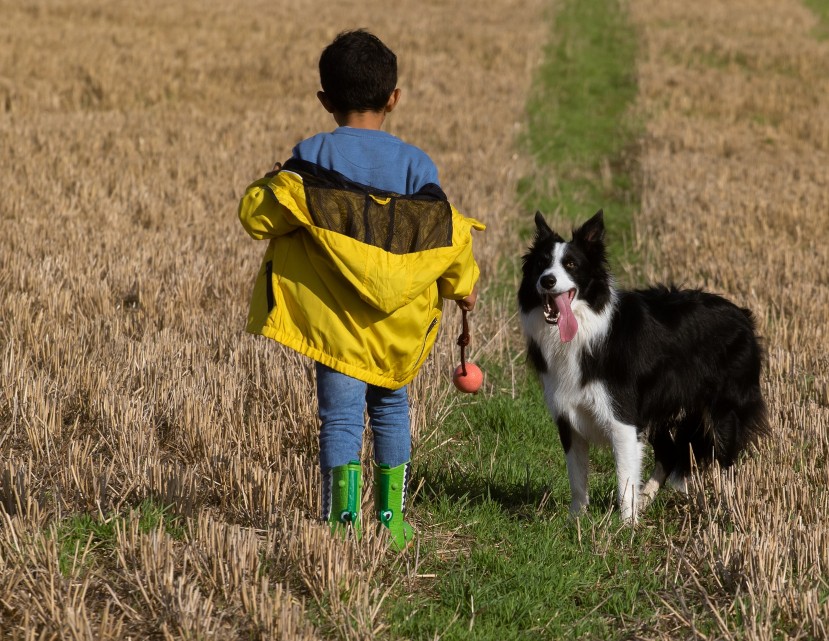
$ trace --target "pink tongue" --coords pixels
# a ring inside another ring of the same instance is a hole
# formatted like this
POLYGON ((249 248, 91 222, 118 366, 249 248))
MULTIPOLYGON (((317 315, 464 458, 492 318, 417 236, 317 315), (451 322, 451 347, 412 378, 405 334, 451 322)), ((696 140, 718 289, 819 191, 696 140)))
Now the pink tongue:
POLYGON ((566 292, 555 297, 556 306, 559 312, 558 326, 560 334, 560 338, 562 342, 570 342, 575 336, 578 329, 578 323, 571 310, 569 293, 566 292))

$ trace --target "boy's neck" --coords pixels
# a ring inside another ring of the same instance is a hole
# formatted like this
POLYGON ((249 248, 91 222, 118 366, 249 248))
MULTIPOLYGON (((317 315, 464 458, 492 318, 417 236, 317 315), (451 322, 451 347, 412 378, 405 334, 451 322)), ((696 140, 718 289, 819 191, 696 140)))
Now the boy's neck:
POLYGON ((386 115, 386 111, 367 111, 365 112, 354 111, 343 114, 341 113, 334 113, 334 118, 338 125, 342 126, 362 129, 381 130, 386 115))

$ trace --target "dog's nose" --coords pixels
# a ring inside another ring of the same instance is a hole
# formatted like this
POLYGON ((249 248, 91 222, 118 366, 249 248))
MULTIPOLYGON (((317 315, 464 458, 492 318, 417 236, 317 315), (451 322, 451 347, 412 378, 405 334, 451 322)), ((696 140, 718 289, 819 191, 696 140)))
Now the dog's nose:
POLYGON ((557 282, 555 277, 549 274, 541 277, 540 282, 541 287, 545 289, 553 289, 557 282))

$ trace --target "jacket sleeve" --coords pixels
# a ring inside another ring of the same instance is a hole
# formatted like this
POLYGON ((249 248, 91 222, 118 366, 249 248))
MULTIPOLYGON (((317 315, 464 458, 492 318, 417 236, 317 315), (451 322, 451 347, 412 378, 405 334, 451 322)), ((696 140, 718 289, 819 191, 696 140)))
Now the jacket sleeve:
POLYGON ((271 177, 266 176, 248 186, 240 202, 238 214, 241 223, 249 235, 257 240, 273 238, 291 232, 298 226, 286 218, 287 209, 278 202, 270 185, 271 177))
POLYGON ((480 274, 479 268, 474 258, 471 231, 476 230, 481 231, 485 230, 485 225, 476 220, 464 217, 455 211, 453 226, 457 236, 453 241, 459 243, 459 251, 455 258, 437 282, 439 294, 444 299, 459 300, 471 294, 480 274))
POLYGON ((437 281, 439 294, 443 299, 459 300, 471 294, 480 274, 478 266, 473 256, 471 242, 464 247, 455 260, 437 281))

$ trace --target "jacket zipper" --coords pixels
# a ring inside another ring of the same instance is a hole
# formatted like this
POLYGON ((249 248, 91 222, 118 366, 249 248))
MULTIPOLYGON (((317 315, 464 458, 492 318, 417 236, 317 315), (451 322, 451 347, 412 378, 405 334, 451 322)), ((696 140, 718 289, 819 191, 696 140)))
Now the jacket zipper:
POLYGON ((438 322, 438 318, 433 318, 425 333, 420 353, 418 357, 415 362, 415 366, 419 362, 423 355, 425 349, 425 345, 429 335, 434 328, 438 322))

